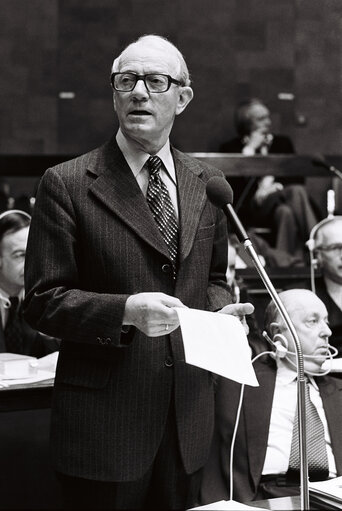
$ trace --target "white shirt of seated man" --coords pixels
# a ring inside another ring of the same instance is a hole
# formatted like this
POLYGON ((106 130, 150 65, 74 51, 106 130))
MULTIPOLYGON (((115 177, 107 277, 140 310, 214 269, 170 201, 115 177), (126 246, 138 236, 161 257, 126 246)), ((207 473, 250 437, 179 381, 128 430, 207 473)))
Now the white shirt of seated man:
MULTIPOLYGON (((277 312, 275 312, 274 320, 268 324, 268 332, 275 343, 280 342, 288 351, 285 358, 277 358, 277 373, 271 415, 267 448, 262 474, 284 474, 288 471, 293 429, 295 418, 297 402, 296 364, 295 347, 287 328, 277 312)), ((311 291, 303 289, 293 289, 280 293, 280 297, 286 308, 300 340, 304 357, 304 371, 308 375, 310 398, 317 410, 324 427, 325 437, 329 467, 329 477, 337 477, 336 466, 331 444, 331 439, 321 397, 316 383, 309 373, 319 374, 321 367, 327 356, 328 341, 331 333, 328 323, 327 310, 322 301, 311 291)))

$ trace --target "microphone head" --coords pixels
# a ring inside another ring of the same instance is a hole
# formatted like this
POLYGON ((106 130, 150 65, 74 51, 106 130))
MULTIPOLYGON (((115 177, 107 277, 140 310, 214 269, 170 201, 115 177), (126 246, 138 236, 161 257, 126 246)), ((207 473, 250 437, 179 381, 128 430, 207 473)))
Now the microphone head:
POLYGON ((229 183, 225 179, 224 177, 216 176, 212 176, 208 181, 206 186, 206 190, 207 196, 211 203, 216 207, 221 208, 227 204, 232 204, 233 200, 233 191, 229 183))

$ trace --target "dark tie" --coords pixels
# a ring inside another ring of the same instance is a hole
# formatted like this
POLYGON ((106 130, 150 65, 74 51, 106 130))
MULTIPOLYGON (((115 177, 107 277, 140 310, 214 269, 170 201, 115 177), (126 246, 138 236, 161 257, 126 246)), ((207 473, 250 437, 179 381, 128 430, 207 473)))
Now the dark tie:
POLYGON ((178 242, 178 224, 174 208, 167 188, 160 176, 160 171, 162 163, 161 159, 157 156, 151 156, 147 161, 147 165, 150 175, 147 191, 146 199, 150 208, 155 221, 168 248, 173 268, 173 275, 175 279, 177 264, 178 242))
POLYGON ((4 331, 5 340, 6 348, 7 352, 15 353, 19 354, 22 353, 23 347, 23 338, 21 324, 19 309, 19 301, 18 297, 14 296, 9 298, 11 305, 9 312, 7 322, 4 331))
MULTIPOLYGON (((310 480, 323 480, 328 478, 329 474, 329 467, 326 447, 326 443, 324 435, 324 427, 317 410, 310 398, 308 379, 306 379, 305 392, 305 398, 307 442, 307 455, 309 476, 310 480)), ((298 409, 296 415, 293 432, 289 468, 289 472, 299 472, 300 467, 299 448, 298 415, 298 409)))

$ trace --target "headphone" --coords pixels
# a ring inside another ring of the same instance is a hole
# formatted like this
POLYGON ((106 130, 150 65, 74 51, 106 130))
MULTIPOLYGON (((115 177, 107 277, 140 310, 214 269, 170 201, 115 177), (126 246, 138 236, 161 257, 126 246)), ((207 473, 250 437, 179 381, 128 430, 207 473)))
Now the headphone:
POLYGON ((305 244, 309 250, 310 256, 310 273, 311 285, 311 289, 315 294, 315 272, 318 268, 318 260, 315 254, 315 247, 316 237, 319 230, 324 226, 333 221, 341 219, 342 221, 342 216, 334 216, 333 214, 329 214, 327 218, 324 219, 315 225, 312 229, 310 233, 309 240, 307 240, 305 244))
MULTIPOLYGON (((285 336, 281 334, 275 334, 272 340, 269 336, 266 331, 263 331, 262 334, 265 339, 275 348, 275 351, 269 352, 270 356, 275 359, 281 359, 286 358, 288 354, 292 355, 296 355, 296 353, 288 350, 288 344, 287 340, 285 336), (274 340, 277 336, 282 340, 274 341, 274 340)), ((338 357, 338 351, 333 345, 327 344, 327 355, 331 363, 333 358, 338 357)), ((330 372, 332 364, 330 366, 326 371, 318 373, 313 373, 306 370, 305 372, 310 375, 315 376, 324 376, 330 372)), ((322 359, 322 355, 303 355, 303 358, 308 360, 317 359, 322 359)), ((288 362, 294 367, 297 367, 295 363, 289 358, 287 358, 288 362)))
POLYGON ((10 214, 20 214, 25 217, 31 220, 31 215, 30 215, 26 212, 22 210, 15 209, 11 209, 5 211, 0 214, 0 220, 6 216, 10 214))

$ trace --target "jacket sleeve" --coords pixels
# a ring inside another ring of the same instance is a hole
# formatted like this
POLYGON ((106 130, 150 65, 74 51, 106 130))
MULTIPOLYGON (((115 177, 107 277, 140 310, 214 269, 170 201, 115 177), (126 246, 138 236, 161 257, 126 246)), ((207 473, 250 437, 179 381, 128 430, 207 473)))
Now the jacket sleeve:
POLYGON ((30 229, 25 266, 25 281, 26 297, 24 303, 24 317, 31 326, 47 335, 71 341, 95 344, 112 344, 120 347, 128 343, 130 334, 122 334, 122 321, 125 305, 128 295, 118 295, 92 292, 82 288, 78 268, 78 261, 82 254, 78 253, 76 215, 71 198, 62 178, 55 169, 49 169, 42 177, 38 191, 30 229))

